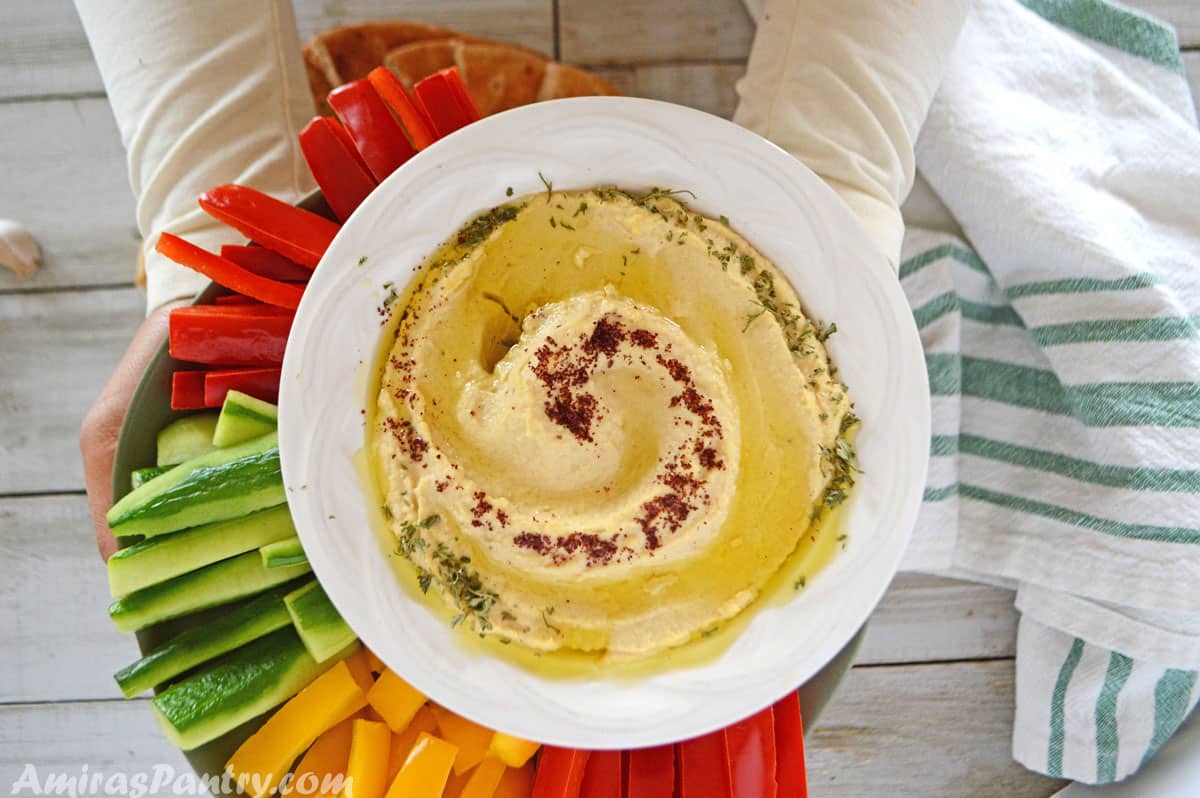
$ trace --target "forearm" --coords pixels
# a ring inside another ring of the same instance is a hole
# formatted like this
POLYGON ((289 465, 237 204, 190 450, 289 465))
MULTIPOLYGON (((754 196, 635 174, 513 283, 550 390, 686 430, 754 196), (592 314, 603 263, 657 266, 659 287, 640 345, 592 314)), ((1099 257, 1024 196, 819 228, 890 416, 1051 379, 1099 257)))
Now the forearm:
POLYGON ((195 203, 199 193, 223 182, 246 183, 280 198, 296 199, 312 187, 294 134, 314 114, 289 0, 207 0, 192 3, 119 0, 75 0, 91 45, 126 149, 131 186, 137 200, 137 223, 143 239, 149 310, 172 299, 193 295, 207 280, 159 256, 153 249, 159 232, 177 233, 208 249, 238 238, 203 214, 195 203))
POLYGON ((965 0, 846 0, 834 4, 825 0, 767 0, 745 77, 737 84, 740 100, 734 121, 755 131, 792 153, 824 179, 846 202, 893 265, 897 265, 903 229, 899 207, 914 181, 914 145, 965 16, 965 0))

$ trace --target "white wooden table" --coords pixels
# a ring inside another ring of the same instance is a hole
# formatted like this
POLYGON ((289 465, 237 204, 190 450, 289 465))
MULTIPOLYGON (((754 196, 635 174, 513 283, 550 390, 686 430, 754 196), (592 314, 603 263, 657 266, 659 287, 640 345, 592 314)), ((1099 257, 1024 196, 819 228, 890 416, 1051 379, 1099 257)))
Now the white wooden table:
MULTIPOLYGON (((31 226, 46 252, 46 267, 24 282, 0 269, 0 732, 0 791, 11 785, 28 762, 44 773, 149 769, 157 762, 185 769, 183 758, 158 734, 144 700, 122 701, 109 674, 136 655, 133 640, 114 631, 105 616, 107 582, 92 543, 77 448, 79 420, 114 366, 142 314, 143 296, 131 283, 138 238, 119 138, 71 0, 0 4, 0 217, 18 218, 31 226)), ((809 769, 815 796, 1046 796, 1056 783, 1026 771, 1009 758, 1015 624, 1011 594, 1001 590, 921 576, 900 576, 873 618, 859 661, 810 738, 809 769)), ((754 29, 739 0, 407 0, 295 0, 302 38, 329 26, 374 18, 407 17, 523 44, 599 70, 627 94, 663 98, 729 116, 754 29)), ((1186 48, 1200 48, 1200 4, 1192 0, 1141 0, 1136 4, 1175 23, 1186 48)), ((1200 49, 1184 56, 1194 92, 1200 95, 1200 49)))

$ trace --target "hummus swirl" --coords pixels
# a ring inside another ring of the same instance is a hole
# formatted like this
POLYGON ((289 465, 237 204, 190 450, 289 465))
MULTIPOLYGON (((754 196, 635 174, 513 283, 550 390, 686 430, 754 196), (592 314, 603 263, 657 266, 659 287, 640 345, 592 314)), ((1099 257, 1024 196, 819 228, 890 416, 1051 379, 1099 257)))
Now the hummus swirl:
POLYGON ((401 314, 383 371, 370 441, 388 515, 401 552, 417 566, 421 588, 437 590, 471 627, 541 650, 573 649, 634 658, 686 642, 743 610, 789 557, 813 542, 812 522, 822 505, 836 503, 853 479, 845 430, 853 420, 846 392, 826 359, 823 330, 803 315, 793 291, 774 266, 722 222, 700 217, 666 195, 637 199, 613 189, 531 195, 478 217, 427 262, 392 310, 401 314))

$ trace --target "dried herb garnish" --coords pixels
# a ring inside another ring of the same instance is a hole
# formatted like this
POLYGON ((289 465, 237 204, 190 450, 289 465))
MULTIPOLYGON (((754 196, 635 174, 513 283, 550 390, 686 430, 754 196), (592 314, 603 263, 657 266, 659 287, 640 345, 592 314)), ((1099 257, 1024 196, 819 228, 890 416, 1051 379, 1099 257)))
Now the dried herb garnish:
POLYGON ((696 199, 696 194, 690 190, 684 189, 670 189, 653 187, 650 191, 636 200, 639 205, 645 206, 650 201, 661 198, 674 199, 680 195, 688 195, 692 200, 696 199))
POLYGON ((499 226, 516 218, 521 206, 511 205, 500 205, 474 218, 460 230, 456 238, 456 245, 463 247, 472 247, 484 241, 499 226))
POLYGON ((552 182, 545 177, 539 170, 537 174, 540 180, 546 189, 546 201, 548 205, 552 199, 553 186, 552 182))

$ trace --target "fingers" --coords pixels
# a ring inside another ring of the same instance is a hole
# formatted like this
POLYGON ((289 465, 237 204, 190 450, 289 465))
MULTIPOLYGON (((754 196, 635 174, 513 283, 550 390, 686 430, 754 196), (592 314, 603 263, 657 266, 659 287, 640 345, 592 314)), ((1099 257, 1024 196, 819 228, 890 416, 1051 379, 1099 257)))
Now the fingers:
POLYGON ((112 466, 122 423, 132 394, 152 358, 165 337, 170 309, 182 303, 174 302, 159 308, 142 323, 106 385, 82 422, 80 433, 80 442, 89 507, 101 556, 106 560, 118 547, 106 521, 106 514, 112 503, 112 466))

